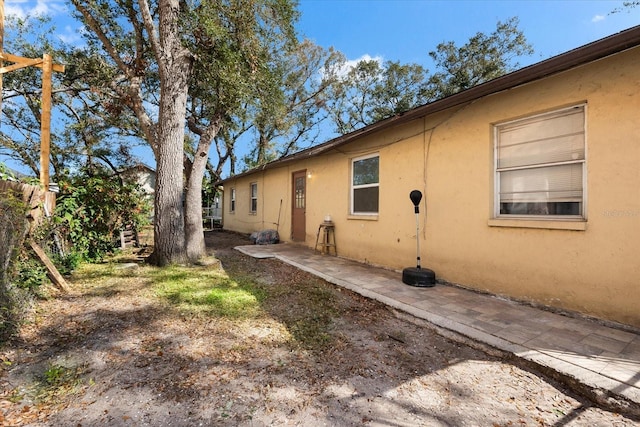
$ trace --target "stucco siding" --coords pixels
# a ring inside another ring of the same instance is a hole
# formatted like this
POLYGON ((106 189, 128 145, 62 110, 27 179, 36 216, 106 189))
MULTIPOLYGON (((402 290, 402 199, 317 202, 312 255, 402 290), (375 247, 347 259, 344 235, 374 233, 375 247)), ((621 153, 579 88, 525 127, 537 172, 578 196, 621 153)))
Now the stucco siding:
POLYGON ((307 170, 306 246, 314 247, 317 227, 330 214, 336 226, 338 255, 398 270, 416 264, 415 215, 408 195, 413 188, 422 191, 425 196, 420 206, 420 237, 422 265, 434 270, 439 278, 468 287, 629 324, 640 327, 640 260, 640 79, 640 49, 636 48, 568 71, 361 138, 328 153, 225 182, 225 228, 245 232, 274 227, 277 221, 282 240, 289 240, 291 232, 291 174, 298 170, 307 170), (586 172, 585 221, 503 220, 494 218, 494 125, 575 105, 584 105, 586 121, 586 172), (379 215, 365 218, 350 215, 350 170, 353 157, 379 153, 379 215), (256 215, 248 215, 249 183, 258 181, 260 201, 256 215), (236 214, 228 214, 229 187, 237 188, 236 214))

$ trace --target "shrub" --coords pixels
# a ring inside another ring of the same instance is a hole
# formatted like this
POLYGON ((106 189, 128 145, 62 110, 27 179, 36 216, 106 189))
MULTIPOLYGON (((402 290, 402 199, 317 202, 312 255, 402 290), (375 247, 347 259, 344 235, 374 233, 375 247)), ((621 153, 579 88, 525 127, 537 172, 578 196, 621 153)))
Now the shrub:
POLYGON ((9 191, 0 194, 0 340, 4 340, 11 336, 17 329, 26 311, 26 307, 30 302, 29 293, 19 289, 12 284, 18 271, 18 262, 23 246, 26 228, 26 205, 17 197, 9 191))
POLYGON ((85 172, 59 181, 60 194, 58 195, 54 220, 50 227, 49 233, 57 232, 68 243, 70 248, 59 260, 62 264, 62 268, 73 269, 80 260, 93 262, 98 261, 118 247, 116 236, 118 230, 128 225, 139 228, 146 224, 151 207, 144 194, 137 184, 126 182, 101 170, 94 170, 90 172, 85 172))
POLYGON ((48 282, 47 273, 46 268, 30 250, 23 249, 19 254, 16 268, 16 272, 12 281, 17 288, 25 289, 30 291, 35 294, 37 293, 39 287, 48 282))

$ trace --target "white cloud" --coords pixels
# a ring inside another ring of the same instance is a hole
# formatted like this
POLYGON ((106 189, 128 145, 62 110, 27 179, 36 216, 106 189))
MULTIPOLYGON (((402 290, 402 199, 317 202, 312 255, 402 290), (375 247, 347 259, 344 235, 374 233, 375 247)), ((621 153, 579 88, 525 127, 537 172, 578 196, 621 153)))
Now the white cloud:
POLYGON ((384 59, 380 56, 371 57, 368 53, 355 60, 347 60, 344 67, 348 70, 356 66, 358 62, 363 61, 375 61, 382 65, 384 59))
POLYGON ((36 0, 35 2, 27 0, 8 0, 5 4, 5 16, 15 16, 19 18, 24 18, 28 15, 32 16, 51 15, 55 15, 66 10, 64 3, 58 0, 36 0))
POLYGON ((591 21, 594 23, 599 22, 605 20, 605 15, 595 15, 592 19, 591 21))
POLYGON ((65 43, 75 45, 79 44, 80 41, 82 41, 82 35, 84 31, 84 27, 77 28, 73 28, 69 25, 65 25, 63 33, 58 34, 58 37, 65 43))
MULTIPOLYGON (((368 54, 365 54, 360 57, 356 59, 351 60, 347 60, 339 67, 333 68, 330 73, 340 78, 344 78, 352 68, 356 66, 358 62, 363 61, 369 61, 373 60, 378 62, 381 66, 384 60, 383 57, 379 56, 372 57, 368 54)), ((321 79, 327 74, 327 70, 321 69, 318 74, 318 78, 321 79)))
POLYGON ((338 76, 343 77, 347 75, 349 71, 355 67, 360 61, 377 61, 381 66, 384 60, 381 56, 371 57, 369 54, 365 54, 359 58, 351 60, 347 60, 340 68, 337 73, 338 76))

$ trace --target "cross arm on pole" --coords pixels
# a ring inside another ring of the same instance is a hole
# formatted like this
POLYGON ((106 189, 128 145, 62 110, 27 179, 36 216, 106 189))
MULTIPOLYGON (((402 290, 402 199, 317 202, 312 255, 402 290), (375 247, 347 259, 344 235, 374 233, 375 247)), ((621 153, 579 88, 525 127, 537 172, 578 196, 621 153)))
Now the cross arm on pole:
MULTIPOLYGON (((2 52, 0 52, 0 60, 16 63, 10 66, 0 68, 0 73, 5 73, 13 70, 30 66, 34 66, 39 68, 43 68, 43 58, 37 58, 33 59, 10 54, 2 52)), ((57 72, 65 72, 65 66, 61 64, 51 64, 52 71, 57 72)))

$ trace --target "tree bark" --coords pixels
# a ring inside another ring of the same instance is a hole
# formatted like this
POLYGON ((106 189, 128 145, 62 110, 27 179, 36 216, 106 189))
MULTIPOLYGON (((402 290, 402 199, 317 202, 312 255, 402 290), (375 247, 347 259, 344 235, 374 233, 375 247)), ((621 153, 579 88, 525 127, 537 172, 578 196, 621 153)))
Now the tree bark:
POLYGON ((206 129, 200 129, 194 124, 190 124, 190 129, 199 136, 199 142, 191 164, 189 170, 185 200, 185 234, 187 256, 190 262, 194 262, 206 255, 206 247, 204 239, 204 233, 202 215, 202 183, 208 160, 208 153, 213 142, 221 127, 221 118, 214 118, 206 129))
POLYGON ((188 261, 185 242, 185 227, 183 203, 183 153, 188 85, 192 64, 190 52, 182 45, 178 23, 179 15, 179 2, 174 0, 159 0, 159 38, 155 37, 156 31, 153 25, 146 0, 139 0, 147 31, 150 35, 152 47, 158 61, 160 81, 160 103, 156 159, 157 163, 155 201, 154 250, 150 257, 150 263, 161 266, 174 263, 180 264, 188 261))
POLYGON ((202 181, 207 161, 206 152, 198 151, 194 159, 189 177, 185 200, 185 228, 186 250, 189 261, 194 262, 201 258, 205 255, 206 249, 204 238, 204 233, 202 215, 202 181))

